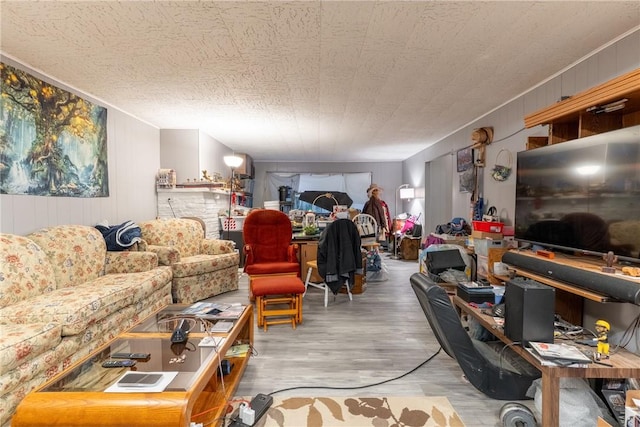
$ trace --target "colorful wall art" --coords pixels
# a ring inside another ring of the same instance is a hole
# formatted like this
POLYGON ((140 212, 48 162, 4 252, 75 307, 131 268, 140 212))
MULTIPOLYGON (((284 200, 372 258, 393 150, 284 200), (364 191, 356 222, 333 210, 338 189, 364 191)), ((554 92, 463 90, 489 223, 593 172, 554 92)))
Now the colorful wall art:
POLYGON ((2 90, 0 102, 0 193, 20 195, 79 197, 109 197, 107 153, 107 110, 63 89, 56 87, 12 66, 0 62, 0 74, 2 81, 2 90))

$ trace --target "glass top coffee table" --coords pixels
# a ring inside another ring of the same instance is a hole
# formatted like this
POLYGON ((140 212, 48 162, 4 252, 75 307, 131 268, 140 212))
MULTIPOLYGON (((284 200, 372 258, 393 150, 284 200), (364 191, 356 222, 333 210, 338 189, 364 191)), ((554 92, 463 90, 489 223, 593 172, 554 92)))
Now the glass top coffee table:
POLYGON ((248 362, 251 352, 246 350, 253 344, 253 308, 247 305, 237 319, 223 319, 234 323, 229 332, 209 332, 214 322, 181 316, 181 311, 189 306, 174 304, 160 310, 85 358, 25 397, 18 407, 12 421, 13 427, 34 426, 189 426, 191 421, 208 425, 218 425, 226 408, 226 402, 232 398, 248 362), (126 374, 132 372, 161 374, 158 384, 138 386, 120 386, 116 383, 126 374), (104 368, 102 362, 116 360, 112 356, 117 353, 148 354, 148 358, 137 358, 133 367, 104 368), (189 329, 188 340, 182 343, 171 343, 171 334, 184 317, 189 329))

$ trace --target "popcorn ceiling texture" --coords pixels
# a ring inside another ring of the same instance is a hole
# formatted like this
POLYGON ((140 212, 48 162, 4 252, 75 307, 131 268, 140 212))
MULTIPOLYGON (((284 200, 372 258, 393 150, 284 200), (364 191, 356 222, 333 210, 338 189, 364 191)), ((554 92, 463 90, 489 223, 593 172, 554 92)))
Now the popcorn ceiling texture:
MULTIPOLYGON (((513 98, 638 25, 640 21, 640 2, 465 2, 283 1, 261 2, 227 1, 88 2, 2 2, 2 52, 12 59, 162 129, 199 129, 236 151, 250 153, 257 161, 394 161, 403 160, 513 98)), ((586 71, 582 87, 562 87, 562 95, 571 95, 594 85, 586 71)), ((522 107, 532 111, 553 103, 557 99, 533 99, 522 107)))

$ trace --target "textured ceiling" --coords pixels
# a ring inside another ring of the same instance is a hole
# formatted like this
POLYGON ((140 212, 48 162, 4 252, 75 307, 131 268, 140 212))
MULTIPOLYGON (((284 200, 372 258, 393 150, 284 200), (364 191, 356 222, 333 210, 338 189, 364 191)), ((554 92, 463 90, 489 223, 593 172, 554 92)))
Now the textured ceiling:
POLYGON ((345 1, 273 1, 269 2, 221 1, 84 1, 1 1, 1 51, 8 56, 160 128, 199 129, 238 152, 250 153, 256 160, 301 161, 402 161, 476 118, 526 90, 603 45, 640 24, 640 2, 572 1, 563 2, 345 1))

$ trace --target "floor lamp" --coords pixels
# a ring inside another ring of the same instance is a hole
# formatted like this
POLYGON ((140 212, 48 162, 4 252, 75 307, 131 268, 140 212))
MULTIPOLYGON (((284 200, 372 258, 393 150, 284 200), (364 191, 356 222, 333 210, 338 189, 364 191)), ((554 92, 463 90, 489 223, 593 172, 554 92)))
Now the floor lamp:
MULTIPOLYGON (((396 189, 395 198, 395 218, 397 219, 399 214, 398 209, 398 200, 413 199, 415 193, 413 188, 411 188, 409 184, 402 184, 396 189)), ((401 259, 398 255, 398 239, 399 235, 396 230, 392 230, 394 238, 394 252, 393 259, 401 259)), ((394 218, 392 229, 394 228, 396 223, 394 218)))
POLYGON ((234 174, 235 169, 239 167, 243 162, 243 158, 235 155, 230 155, 223 158, 224 162, 231 170, 230 186, 229 195, 229 206, 227 226, 227 240, 230 240, 230 231, 232 211, 233 188, 234 174))

